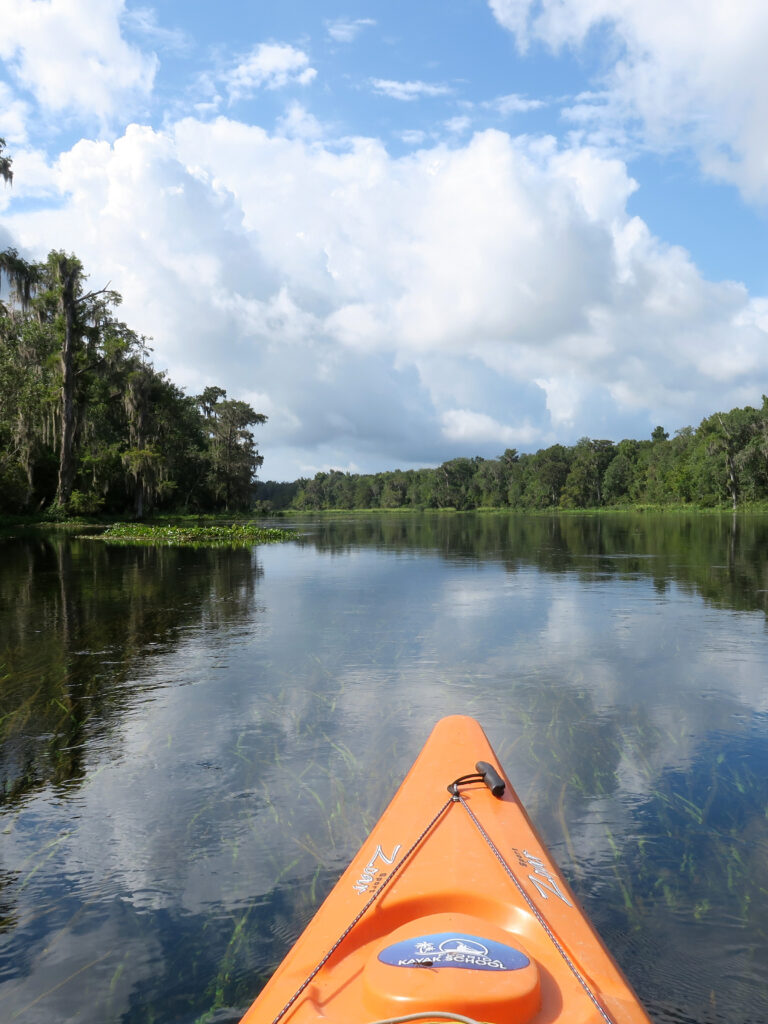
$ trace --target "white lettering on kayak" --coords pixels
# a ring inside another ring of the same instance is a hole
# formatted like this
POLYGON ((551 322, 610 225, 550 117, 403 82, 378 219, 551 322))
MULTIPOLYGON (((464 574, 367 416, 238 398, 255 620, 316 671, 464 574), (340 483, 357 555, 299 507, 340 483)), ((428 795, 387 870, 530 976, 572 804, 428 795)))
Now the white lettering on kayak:
POLYGON ((353 889, 360 894, 367 892, 369 888, 381 871, 381 867, 376 864, 377 860, 381 861, 383 865, 391 866, 401 848, 401 844, 397 844, 389 858, 383 852, 381 845, 378 845, 375 852, 366 865, 357 881, 353 886, 353 889))
POLYGON ((560 888, 555 878, 540 858, 524 849, 523 854, 527 859, 529 867, 533 867, 534 871, 528 876, 542 898, 548 899, 550 893, 556 896, 571 908, 572 904, 567 898, 560 888))
POLYGON ((469 966, 475 966, 498 970, 506 970, 504 963, 500 960, 486 956, 443 953, 438 953, 433 957, 415 957, 401 958, 397 960, 397 966, 436 967, 449 965, 453 963, 458 964, 465 964, 469 966))

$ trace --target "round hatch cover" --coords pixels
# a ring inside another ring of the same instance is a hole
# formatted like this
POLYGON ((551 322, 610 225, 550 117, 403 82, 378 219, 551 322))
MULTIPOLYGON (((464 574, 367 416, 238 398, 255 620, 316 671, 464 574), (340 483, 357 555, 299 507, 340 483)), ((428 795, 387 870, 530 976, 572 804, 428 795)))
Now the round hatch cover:
POLYGON ((455 932, 444 932, 405 939, 387 947, 378 954, 379 961, 392 966, 418 968, 447 968, 488 971, 515 971, 528 967, 530 959, 519 950, 507 945, 471 934, 455 932))

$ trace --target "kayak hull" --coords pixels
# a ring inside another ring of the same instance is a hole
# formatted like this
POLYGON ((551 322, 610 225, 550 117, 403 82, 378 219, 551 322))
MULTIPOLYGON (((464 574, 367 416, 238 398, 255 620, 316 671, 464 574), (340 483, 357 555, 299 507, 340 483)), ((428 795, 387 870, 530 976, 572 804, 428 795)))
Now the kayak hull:
POLYGON ((650 1024, 647 1015, 552 860, 501 767, 479 723, 463 715, 441 719, 378 824, 300 938, 242 1020, 242 1024, 310 1024, 360 1024, 417 1013, 454 1013, 493 1024, 650 1024), (446 789, 452 781, 473 772, 478 761, 495 767, 505 783, 503 795, 495 797, 481 780, 460 784, 456 799, 446 789))

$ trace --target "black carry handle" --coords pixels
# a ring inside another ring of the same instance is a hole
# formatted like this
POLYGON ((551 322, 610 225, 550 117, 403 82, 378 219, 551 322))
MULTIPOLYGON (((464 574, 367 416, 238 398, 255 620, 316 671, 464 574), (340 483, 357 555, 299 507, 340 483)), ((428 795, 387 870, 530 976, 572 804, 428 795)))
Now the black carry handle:
POLYGON ((505 782, 495 768, 487 762, 480 761, 476 763, 476 772, 461 776, 448 785, 448 790, 452 795, 455 801, 459 799, 459 787, 462 785, 483 782, 495 797, 500 798, 505 792, 505 782))
POLYGON ((495 768, 487 762, 479 761, 476 765, 476 769, 491 792, 496 797, 501 797, 505 790, 505 782, 495 768))

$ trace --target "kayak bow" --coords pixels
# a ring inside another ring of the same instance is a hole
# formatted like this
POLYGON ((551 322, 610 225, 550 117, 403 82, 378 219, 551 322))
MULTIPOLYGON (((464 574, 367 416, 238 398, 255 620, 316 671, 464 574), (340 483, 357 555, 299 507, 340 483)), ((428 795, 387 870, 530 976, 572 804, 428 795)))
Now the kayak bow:
POLYGON ((393 1024, 400 1021, 476 1021, 503 1024, 650 1024, 647 1015, 554 864, 503 772, 480 725, 469 717, 453 716, 440 721, 378 824, 297 942, 245 1016, 240 1024, 393 1024))

